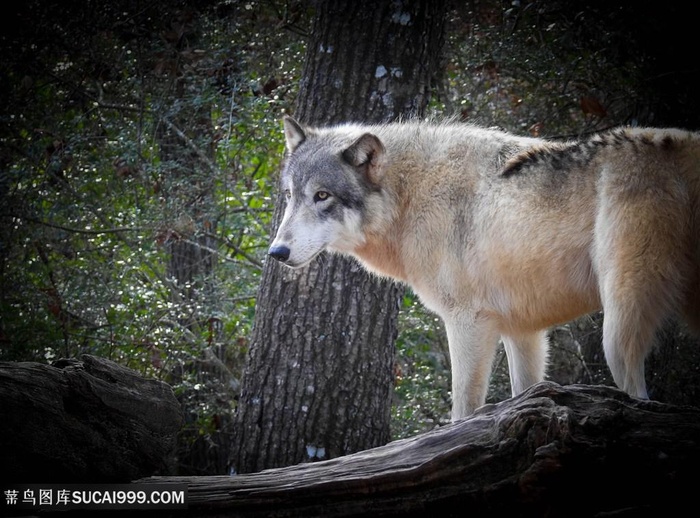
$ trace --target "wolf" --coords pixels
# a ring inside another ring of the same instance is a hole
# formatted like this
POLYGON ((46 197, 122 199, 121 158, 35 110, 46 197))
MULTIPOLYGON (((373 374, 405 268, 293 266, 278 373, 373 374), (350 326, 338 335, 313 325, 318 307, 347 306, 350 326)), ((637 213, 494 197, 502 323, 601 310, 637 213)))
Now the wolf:
POLYGON ((545 378, 549 328, 603 308, 603 348, 616 385, 634 397, 648 398, 644 375, 644 360, 653 345, 656 330, 666 319, 681 317, 697 330, 700 325, 700 134, 676 129, 619 128, 577 140, 557 141, 520 136, 461 123, 399 122, 375 125, 345 124, 328 127, 305 127, 289 116, 282 121, 287 150, 279 181, 287 201, 283 217, 268 254, 290 268, 304 267, 325 249, 355 257, 369 271, 408 284, 427 307, 443 319, 447 333, 452 371, 452 420, 463 419, 484 403, 492 364, 500 337, 506 352, 513 396, 545 378))

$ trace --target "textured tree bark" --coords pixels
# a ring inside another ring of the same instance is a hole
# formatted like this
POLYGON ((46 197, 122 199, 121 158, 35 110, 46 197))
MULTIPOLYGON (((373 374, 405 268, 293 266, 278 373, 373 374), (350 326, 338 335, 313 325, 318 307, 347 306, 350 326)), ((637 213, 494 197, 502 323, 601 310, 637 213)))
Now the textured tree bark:
POLYGON ((176 436, 182 421, 180 406, 170 386, 162 382, 143 378, 135 372, 104 359, 83 355, 80 360, 60 360, 53 365, 30 362, 0 362, 0 480, 15 483, 39 482, 124 482, 158 473, 165 475, 174 472, 176 436))
MULTIPOLYGON (((263 270, 250 352, 237 413, 232 467, 240 473, 340 456, 386 443, 390 439, 389 430, 394 362, 394 345, 400 288, 389 282, 370 277, 354 261, 327 254, 302 271, 290 271, 269 260, 263 270)), ((308 48, 295 117, 310 125, 356 120, 373 122, 420 114, 427 104, 429 82, 436 68, 445 10, 444 1, 408 0, 402 2, 346 1, 319 1, 312 35, 308 48)), ((272 232, 280 223, 284 201, 279 197, 272 232)))
POLYGON ((700 409, 637 400, 612 387, 575 385, 565 387, 548 382, 535 385, 516 398, 481 408, 472 417, 415 437, 337 459, 232 477, 155 477, 144 482, 176 482, 188 484, 188 516, 285 517, 386 516, 501 516, 565 518, 616 516, 675 516, 696 504, 696 476, 700 453, 700 409))

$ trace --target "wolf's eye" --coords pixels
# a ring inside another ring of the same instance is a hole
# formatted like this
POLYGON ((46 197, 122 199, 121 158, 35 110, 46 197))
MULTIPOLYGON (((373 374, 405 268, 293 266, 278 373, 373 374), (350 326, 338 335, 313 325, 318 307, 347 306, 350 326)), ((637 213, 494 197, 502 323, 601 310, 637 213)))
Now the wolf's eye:
POLYGON ((283 194, 288 201, 291 197, 291 191, 287 189, 288 190, 285 190, 283 194))
POLYGON ((314 196, 314 200, 315 202, 319 202, 324 201, 330 198, 331 194, 325 191, 317 191, 314 196))

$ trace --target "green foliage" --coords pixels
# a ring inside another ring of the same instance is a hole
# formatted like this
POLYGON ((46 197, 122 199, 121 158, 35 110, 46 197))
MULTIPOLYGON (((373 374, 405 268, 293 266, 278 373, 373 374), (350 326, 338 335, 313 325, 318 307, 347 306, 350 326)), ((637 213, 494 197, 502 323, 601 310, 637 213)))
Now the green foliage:
POLYGON ((415 295, 407 289, 400 312, 399 335, 397 339, 397 354, 395 396, 393 408, 392 435, 394 439, 409 437, 448 422, 451 404, 448 390, 450 377, 449 368, 449 356, 444 328, 439 318, 425 310, 415 295))
MULTIPOLYGON (((31 1, 18 10, 17 21, 22 30, 2 38, 10 52, 3 62, 3 89, 9 100, 2 112, 2 170, 0 178, 0 359, 45 361, 88 353, 110 358, 152 376, 173 382, 187 404, 189 388, 203 394, 200 360, 213 349, 226 366, 233 381, 240 375, 255 307, 255 294, 268 238, 277 173, 283 149, 279 120, 288 106, 290 89, 298 80, 302 43, 281 25, 275 7, 259 2, 216 2, 197 13, 176 0, 133 10, 129 2, 97 3, 95 11, 67 9, 31 1)), ((213 412, 210 405, 197 405, 194 413, 213 412)))
POLYGON ((626 122, 634 123, 641 115, 641 80, 640 56, 630 51, 634 46, 628 31, 623 30, 626 22, 624 9, 607 9, 576 2, 541 1, 523 2, 517 1, 505 7, 499 2, 471 2, 455 9, 449 19, 446 33, 448 50, 444 78, 435 108, 439 112, 456 114, 462 119, 486 125, 496 125, 517 133, 538 136, 562 136, 582 134, 626 122))

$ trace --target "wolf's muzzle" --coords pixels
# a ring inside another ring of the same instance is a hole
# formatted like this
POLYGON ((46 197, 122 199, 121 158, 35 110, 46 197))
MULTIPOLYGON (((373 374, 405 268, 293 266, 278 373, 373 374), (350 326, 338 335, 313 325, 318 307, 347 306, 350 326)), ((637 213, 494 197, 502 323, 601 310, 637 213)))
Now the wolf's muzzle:
POLYGON ((289 259, 291 251, 288 247, 282 245, 280 246, 274 246, 269 249, 268 255, 281 262, 285 262, 289 259))

